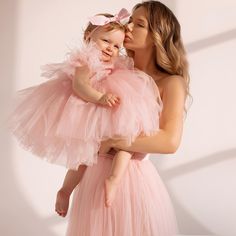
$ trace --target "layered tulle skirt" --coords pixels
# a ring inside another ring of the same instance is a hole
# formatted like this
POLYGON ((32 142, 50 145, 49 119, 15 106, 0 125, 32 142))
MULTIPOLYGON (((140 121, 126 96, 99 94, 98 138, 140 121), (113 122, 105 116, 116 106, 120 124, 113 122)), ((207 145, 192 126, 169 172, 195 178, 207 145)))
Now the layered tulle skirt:
POLYGON ((177 234, 177 224, 173 208, 168 194, 164 185, 153 164, 148 159, 140 160, 138 154, 135 154, 136 159, 131 160, 125 174, 122 179, 117 191, 116 197, 111 207, 107 208, 104 203, 104 183, 110 172, 112 160, 109 156, 99 156, 97 165, 89 166, 86 170, 84 175, 80 183, 75 190, 69 216, 67 232, 66 236, 172 236, 177 234))
POLYGON ((115 107, 102 106, 89 102, 83 100, 72 91, 72 81, 66 73, 62 73, 55 79, 51 79, 41 84, 18 91, 15 97, 14 108, 9 119, 9 125, 10 129, 20 143, 22 147, 30 151, 34 154, 52 163, 62 165, 70 169, 77 169, 80 164, 91 165, 97 163, 97 155, 101 141, 110 138, 123 138, 129 145, 138 135, 153 135, 158 131, 159 125, 159 116, 161 109, 161 105, 158 101, 159 93, 155 84, 151 78, 142 72, 135 70, 124 70, 120 69, 115 71, 103 79, 91 78, 91 85, 99 91, 112 93, 116 95, 120 98, 120 104, 115 107))

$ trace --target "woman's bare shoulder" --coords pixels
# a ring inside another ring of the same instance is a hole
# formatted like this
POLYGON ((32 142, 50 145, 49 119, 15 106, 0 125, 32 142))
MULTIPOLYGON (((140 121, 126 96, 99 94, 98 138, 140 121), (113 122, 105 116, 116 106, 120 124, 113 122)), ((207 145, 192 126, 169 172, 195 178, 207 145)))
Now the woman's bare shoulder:
POLYGON ((163 84, 165 89, 177 89, 184 90, 185 92, 186 87, 186 83, 183 77, 178 75, 172 75, 168 76, 165 80, 165 82, 163 79, 163 84))
POLYGON ((184 78, 180 76, 172 75, 167 77, 161 82, 162 94, 161 100, 162 99, 165 112, 164 111, 166 119, 176 117, 176 118, 180 117, 182 120, 182 114, 183 114, 186 97, 186 84, 184 78))
POLYGON ((159 89, 161 96, 162 97, 165 92, 172 90, 172 91, 175 90, 175 91, 177 90, 181 91, 179 90, 185 91, 186 89, 186 83, 183 77, 178 75, 173 75, 165 74, 160 78, 155 80, 155 77, 154 79, 159 89))

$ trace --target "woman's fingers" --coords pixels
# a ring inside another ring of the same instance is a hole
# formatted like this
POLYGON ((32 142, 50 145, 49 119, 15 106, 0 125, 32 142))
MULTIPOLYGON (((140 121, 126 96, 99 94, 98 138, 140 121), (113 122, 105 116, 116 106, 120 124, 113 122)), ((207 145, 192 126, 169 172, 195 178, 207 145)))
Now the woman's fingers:
POLYGON ((99 154, 104 154, 108 152, 111 148, 111 141, 109 140, 105 140, 107 141, 102 141, 101 144, 99 151, 99 154))

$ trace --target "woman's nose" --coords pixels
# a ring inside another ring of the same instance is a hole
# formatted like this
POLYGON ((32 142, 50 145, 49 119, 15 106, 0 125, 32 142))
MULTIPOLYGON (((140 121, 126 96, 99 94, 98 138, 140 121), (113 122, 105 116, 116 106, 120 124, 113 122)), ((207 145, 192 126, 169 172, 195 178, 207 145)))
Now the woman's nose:
POLYGON ((126 31, 131 32, 133 28, 133 24, 131 21, 129 24, 128 22, 125 26, 126 31))

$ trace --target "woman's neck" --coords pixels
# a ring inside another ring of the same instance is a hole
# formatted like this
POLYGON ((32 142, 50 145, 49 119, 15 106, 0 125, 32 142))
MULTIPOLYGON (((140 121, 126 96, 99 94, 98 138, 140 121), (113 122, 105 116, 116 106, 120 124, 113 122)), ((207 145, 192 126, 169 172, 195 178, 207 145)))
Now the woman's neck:
POLYGON ((144 49, 146 50, 138 50, 134 52, 134 65, 137 69, 141 70, 146 73, 150 75, 156 72, 157 70, 154 59, 155 58, 153 54, 153 50, 148 51, 148 50, 144 49))
POLYGON ((150 76, 153 77, 154 80, 158 80, 165 76, 166 74, 158 70, 158 69, 155 62, 155 50, 150 49, 149 51, 145 49, 146 50, 138 50, 134 52, 134 67, 144 72, 150 76))

